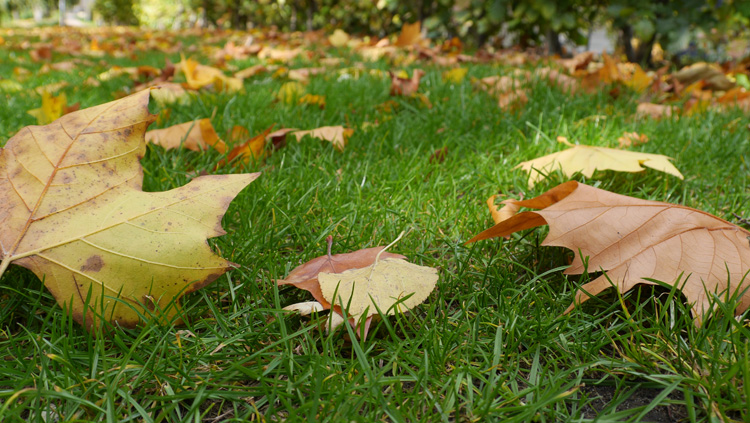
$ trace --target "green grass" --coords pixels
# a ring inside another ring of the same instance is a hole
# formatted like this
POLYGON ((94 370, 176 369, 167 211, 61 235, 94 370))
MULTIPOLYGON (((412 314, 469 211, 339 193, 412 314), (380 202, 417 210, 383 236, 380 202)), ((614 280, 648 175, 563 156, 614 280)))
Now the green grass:
MULTIPOLYGON (((702 329, 696 328, 679 291, 645 286, 621 296, 611 291, 562 316, 577 287, 592 277, 561 275, 573 253, 560 248, 540 247, 546 229, 516 233, 509 241, 489 240, 465 246, 464 242, 492 223, 484 199, 498 192, 531 198, 565 180, 558 174, 530 189, 516 163, 562 149, 555 139, 559 134, 581 144, 612 146, 625 130, 646 133, 651 141, 636 150, 672 156, 685 181, 650 170, 637 174, 605 172, 575 179, 621 194, 696 207, 733 222, 750 215, 748 184, 750 151, 745 114, 735 111, 656 121, 635 119, 636 95, 626 91, 614 100, 606 92, 571 96, 545 84, 535 85, 528 104, 517 113, 500 110, 488 95, 472 90, 470 80, 454 85, 443 83, 440 68, 416 63, 428 71, 420 89, 434 104, 428 109, 414 99, 392 98, 401 106, 389 116, 374 107, 388 100, 389 80, 369 75, 338 82, 336 72, 313 78, 307 92, 326 96, 327 108, 289 106, 274 102, 274 93, 284 81, 261 76, 245 81, 245 95, 201 93, 191 104, 174 106, 164 126, 209 116, 220 134, 239 124, 256 133, 270 126, 303 128, 343 124, 357 129, 343 153, 319 141, 292 142, 263 161, 219 172, 264 172, 231 205, 222 223, 228 234, 211 242, 223 256, 243 266, 184 299, 184 326, 147 323, 137 330, 116 329, 108 336, 93 337, 69 317, 32 273, 12 265, 0 283, 0 421, 216 422, 265 421, 574 421, 750 421, 750 370, 748 318, 733 316, 732 302, 719 304, 702 329), (309 319, 284 315, 282 306, 311 299, 307 292, 274 284, 296 266, 325 253, 325 237, 332 235, 334 254, 389 243, 403 231, 408 232, 392 250, 407 256, 410 261, 440 269, 440 281, 428 300, 410 313, 378 321, 365 341, 357 341, 350 329, 329 334, 321 329, 325 315, 309 319), (445 162, 430 161, 432 152, 447 147, 445 162), (379 120, 380 125, 364 130, 361 123, 379 120)), ((80 82, 108 69, 96 59, 97 65, 69 73, 32 74, 20 93, 0 93, 0 143, 35 120, 25 112, 41 104, 33 87, 66 79, 68 100, 89 107, 113 100, 113 93, 131 84, 123 77, 90 89, 80 82)), ((151 146, 143 161, 146 191, 161 191, 181 186, 202 171, 211 173, 222 156, 216 152, 165 151, 151 146)), ((39 70, 24 51, 0 49, 0 77, 11 78, 14 66, 39 70)), ((103 59, 118 64, 161 64, 165 55, 152 50, 138 59, 103 59)), ((469 65, 469 76, 501 75, 509 69, 498 65, 469 65)), ((17 30, 15 35, 1 34, 9 44, 28 36, 17 30)), ((366 65, 388 70, 384 61, 366 65)), ((233 62, 241 67, 257 61, 233 62)))

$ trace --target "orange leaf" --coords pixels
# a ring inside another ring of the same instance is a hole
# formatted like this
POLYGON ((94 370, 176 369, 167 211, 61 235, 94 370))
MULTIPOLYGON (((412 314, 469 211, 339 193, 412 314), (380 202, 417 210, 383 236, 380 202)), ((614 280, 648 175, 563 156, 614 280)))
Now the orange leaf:
POLYGON ((416 22, 412 24, 405 23, 402 27, 401 32, 397 40, 394 45, 398 47, 405 47, 417 44, 422 40, 421 35, 421 26, 420 22, 416 22))
POLYGON ((226 152, 226 145, 219 137, 208 118, 204 118, 196 121, 174 125, 166 128, 147 131, 145 135, 146 141, 163 147, 166 149, 172 149, 182 147, 195 151, 201 151, 205 150, 210 146, 214 148, 221 153, 226 152))
MULTIPOLYGON (((518 231, 548 224, 550 232, 541 245, 548 246, 561 246, 574 250, 575 258, 564 274, 580 274, 586 271, 606 271, 603 275, 581 287, 574 302, 566 311, 607 289, 613 284, 623 293, 640 284, 657 284, 646 279, 658 280, 669 284, 680 283, 679 287, 691 305, 698 324, 709 308, 711 294, 736 294, 750 285, 750 279, 744 278, 750 270, 750 232, 705 212, 679 205, 639 199, 617 194, 571 181, 560 185, 533 199, 512 202, 517 207, 526 207, 540 210, 523 212, 501 222, 477 235, 468 242, 509 235, 518 231)), ((741 297, 736 313, 741 313, 750 306, 750 292, 741 297)))

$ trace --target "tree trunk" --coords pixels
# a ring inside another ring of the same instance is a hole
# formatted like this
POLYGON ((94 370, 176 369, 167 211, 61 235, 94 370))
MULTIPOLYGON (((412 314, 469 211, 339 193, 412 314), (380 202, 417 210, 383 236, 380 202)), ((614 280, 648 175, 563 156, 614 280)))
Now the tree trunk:
POLYGON ((295 31, 297 30, 298 8, 298 3, 296 0, 291 2, 290 7, 291 5, 290 26, 290 31, 294 32, 295 31))
POLYGON ((547 32, 548 54, 553 55, 557 55, 561 57, 563 56, 563 52, 562 45, 559 39, 559 35, 557 32, 550 28, 547 32))
POLYGON ((634 38, 633 30, 631 26, 626 24, 621 28, 622 34, 621 42, 622 44, 628 61, 635 63, 638 63, 647 67, 652 67, 653 63, 651 53, 655 40, 655 36, 653 36, 648 40, 639 40, 640 42, 637 48, 633 48, 632 42, 634 38))
POLYGON ((313 31, 313 23, 314 15, 316 11, 316 7, 315 0, 308 0, 308 6, 306 24, 306 30, 309 31, 313 31))

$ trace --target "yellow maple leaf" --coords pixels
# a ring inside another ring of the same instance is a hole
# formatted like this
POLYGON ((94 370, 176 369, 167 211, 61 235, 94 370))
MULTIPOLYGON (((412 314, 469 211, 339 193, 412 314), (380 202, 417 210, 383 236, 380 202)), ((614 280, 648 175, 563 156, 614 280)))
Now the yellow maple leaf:
POLYGON ((237 92, 243 90, 243 83, 241 79, 233 77, 226 76, 220 69, 209 66, 203 65, 192 59, 186 59, 183 57, 181 62, 176 66, 182 71, 185 76, 187 86, 191 89, 197 90, 205 87, 212 86, 216 91, 237 92))
POLYGON ((571 148, 521 163, 515 168, 521 168, 529 173, 529 187, 534 186, 536 182, 545 178, 550 173, 560 169, 567 178, 579 172, 589 179, 596 170, 611 170, 623 172, 639 172, 645 170, 643 166, 667 173, 682 179, 683 175, 679 171, 670 161, 669 157, 663 155, 653 154, 593 146, 575 145, 562 141, 571 148))
POLYGON ((39 108, 30 110, 26 113, 35 117, 39 125, 46 125, 58 119, 64 114, 67 104, 67 99, 65 93, 62 93, 56 96, 45 90, 42 94, 42 106, 39 108))
POLYGON ((201 151, 205 150, 210 146, 222 153, 226 152, 226 144, 220 139, 213 126, 209 118, 205 118, 195 121, 187 122, 160 129, 151 130, 146 132, 145 137, 146 141, 163 147, 166 149, 172 149, 181 147, 196 151, 201 151))
POLYGON ((28 268, 38 276, 63 308, 70 311, 75 320, 92 328, 105 321, 129 327, 135 326, 143 316, 153 315, 166 324, 179 312, 178 297, 207 285, 234 265, 213 252, 205 239, 224 234, 219 222, 236 194, 260 174, 216 175, 196 177, 187 185, 165 192, 142 192, 143 172, 139 159, 145 152, 144 132, 155 117, 148 111, 149 91, 143 91, 128 97, 66 115, 46 126, 29 126, 18 132, 0 152, 0 277, 11 263, 28 268))

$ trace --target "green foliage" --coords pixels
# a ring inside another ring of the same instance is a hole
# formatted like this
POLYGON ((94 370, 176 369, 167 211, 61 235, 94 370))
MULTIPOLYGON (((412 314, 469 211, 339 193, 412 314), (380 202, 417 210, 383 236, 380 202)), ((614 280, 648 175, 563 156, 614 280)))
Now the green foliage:
POLYGON ((94 10, 106 23, 121 25, 136 25, 139 23, 134 10, 134 0, 96 0, 94 10))

